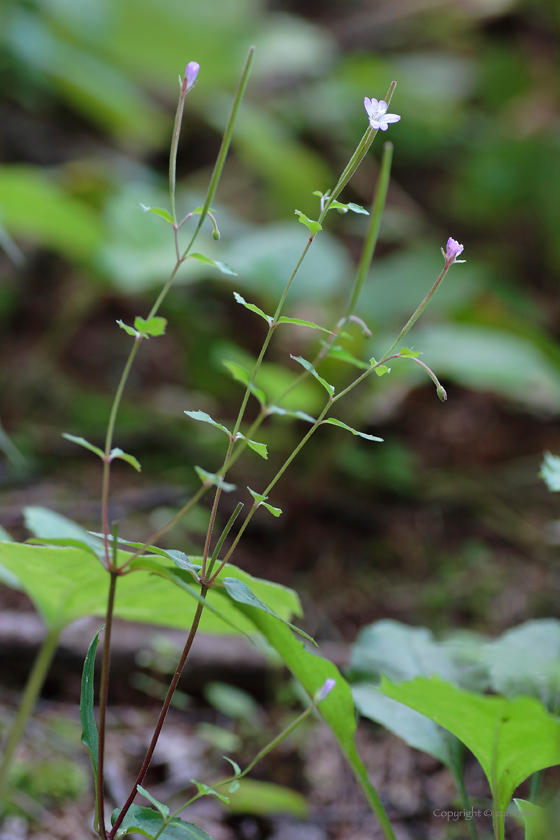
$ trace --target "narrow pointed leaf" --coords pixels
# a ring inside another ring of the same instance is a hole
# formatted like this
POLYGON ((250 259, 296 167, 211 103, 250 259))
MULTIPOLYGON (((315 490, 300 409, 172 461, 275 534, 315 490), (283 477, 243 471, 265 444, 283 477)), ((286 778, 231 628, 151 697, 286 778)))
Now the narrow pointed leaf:
POLYGON ((154 805, 164 819, 168 817, 170 812, 168 807, 164 804, 155 799, 151 794, 140 785, 138 783, 137 788, 138 792, 154 805))
POLYGON ((329 210, 333 209, 337 209, 340 213, 347 213, 349 210, 355 213, 369 215, 369 211, 368 211, 360 205, 353 203, 344 204, 335 200, 329 204, 329 210))
POLYGON ((228 595, 236 602, 249 605, 265 612, 271 615, 288 626, 293 630, 307 639, 316 645, 316 642, 306 633, 296 626, 279 616, 254 594, 248 585, 236 578, 222 578, 221 582, 225 588, 228 595))
POLYGON ((167 324, 167 320, 162 317, 153 317, 146 320, 140 316, 136 316, 134 323, 134 328, 139 331, 143 335, 157 337, 165 334, 167 324))
POLYGON ((81 740, 90 752, 94 773, 97 778, 99 741, 98 731, 94 713, 94 676, 95 658, 100 634, 105 625, 103 625, 97 632, 90 643, 84 663, 81 686, 80 711, 80 716, 83 730, 81 740))
POLYGON ((265 502, 261 502, 261 506, 266 508, 271 514, 277 518, 283 513, 282 509, 273 506, 265 502))
POLYGON ((196 260, 200 263, 205 265, 209 265, 218 269, 221 273, 232 276, 237 276, 236 272, 226 264, 220 261, 216 261, 199 253, 192 253, 187 256, 196 260))
POLYGON ((141 466, 138 460, 133 456, 124 452, 121 448, 114 448, 110 454, 110 460, 116 459, 120 459, 125 461, 135 468, 139 472, 141 472, 141 466))
POLYGON ((267 402, 267 398, 265 392, 250 381, 250 376, 247 370, 237 363, 229 360, 223 360, 222 363, 228 370, 231 374, 234 380, 239 381, 247 387, 263 407, 267 402))
POLYGON ((320 326, 310 321, 305 320, 298 318, 291 318, 282 316, 278 320, 277 324, 291 324, 320 330, 327 333, 332 334, 332 332, 326 328, 320 326))
POLYGON ((300 356, 297 357, 292 355, 290 357, 295 361, 296 361, 300 364, 318 380, 328 392, 330 396, 334 396, 335 388, 319 375, 311 363, 300 356))
POLYGON ((257 442, 248 438, 241 434, 237 435, 237 439, 242 439, 246 441, 247 445, 264 459, 268 459, 267 445, 263 443, 257 442))
POLYGON ((344 429, 351 432, 354 435, 359 436, 367 440, 378 442, 383 442, 383 439, 375 436, 371 435, 358 431, 339 420, 335 418, 328 418, 324 420, 323 419, 322 424, 328 424, 336 426, 344 429))
POLYGON ((361 360, 341 346, 334 344, 329 349, 328 356, 351 364, 360 369, 368 369, 372 366, 370 364, 361 360))
POLYGON ((122 320, 118 319, 116 322, 119 326, 121 328, 128 334, 136 338, 141 338, 141 333, 137 330, 130 326, 125 324, 122 320))
POLYGON ((234 770, 234 774, 237 776, 241 774, 241 770, 239 765, 233 760, 227 756, 223 756, 223 759, 229 762, 234 770))
POLYGON ((211 787, 192 778, 191 781, 197 788, 199 793, 206 795, 213 795, 228 805, 229 801, 229 797, 223 795, 219 793, 211 787))
POLYGON ((105 456, 103 451, 98 447, 88 442, 85 438, 77 436, 72 435, 68 433, 63 433, 62 437, 83 447, 93 452, 101 458, 104 459, 105 456))
POLYGON ((402 347, 399 351, 400 356, 404 358, 416 358, 420 356, 422 352, 413 351, 406 347, 402 347))
POLYGON ((295 214, 299 216, 299 221, 308 228, 313 236, 318 232, 322 230, 321 224, 317 221, 312 220, 308 218, 305 214, 298 210, 294 210, 295 214))
MULTIPOLYGON (((176 817, 161 831, 165 821, 161 814, 153 809, 136 805, 132 805, 123 820, 115 836, 117 839, 130 834, 139 835, 153 839, 160 831, 159 840, 213 840, 206 832, 192 823, 188 823, 176 817)), ((116 809, 111 816, 111 821, 113 825, 122 809, 116 809)))
POLYGON ((140 205, 145 212, 149 212, 154 214, 162 218, 169 223, 173 224, 174 222, 173 218, 170 213, 166 209, 162 208, 154 207, 146 205, 141 203, 140 205))
POLYGON ((196 465, 194 468, 203 484, 208 485, 213 485, 221 488, 225 492, 231 492, 236 489, 236 485, 224 481, 219 475, 211 473, 196 465))
POLYGON ((247 487, 247 488, 254 499, 257 503, 259 505, 265 501, 268 497, 268 496, 260 494, 259 494, 254 491, 249 487, 247 487))
POLYGON ((237 303, 243 306, 249 310, 257 314, 261 317, 267 322, 269 327, 272 322, 272 317, 267 315, 258 307, 254 304, 248 303, 241 295, 234 291, 234 297, 237 303))
POLYGON ((292 418, 303 420, 313 424, 317 420, 310 415, 302 411, 298 410, 286 409, 282 407, 274 405, 272 405, 267 408, 267 414, 275 414, 281 416, 294 417, 292 418))
POLYGON ((193 419, 198 421, 207 423, 221 430, 229 436, 231 436, 231 432, 227 428, 221 424, 215 421, 205 412, 199 410, 197 411, 184 411, 185 414, 193 419))

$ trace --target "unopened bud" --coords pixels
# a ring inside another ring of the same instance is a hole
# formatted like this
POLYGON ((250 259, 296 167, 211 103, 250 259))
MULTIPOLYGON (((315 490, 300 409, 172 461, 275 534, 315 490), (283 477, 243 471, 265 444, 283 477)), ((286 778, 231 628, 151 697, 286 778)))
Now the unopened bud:
POLYGON ((315 696, 316 703, 319 703, 326 699, 326 698, 334 688, 336 684, 336 679, 328 678, 323 685, 318 691, 315 696))
POLYGON ((440 383, 437 387, 437 394, 439 398, 442 402, 447 400, 447 393, 446 391, 440 383))
POLYGON ((186 91, 189 91, 193 87, 196 82, 200 66, 197 62, 191 61, 186 66, 184 83, 186 91))

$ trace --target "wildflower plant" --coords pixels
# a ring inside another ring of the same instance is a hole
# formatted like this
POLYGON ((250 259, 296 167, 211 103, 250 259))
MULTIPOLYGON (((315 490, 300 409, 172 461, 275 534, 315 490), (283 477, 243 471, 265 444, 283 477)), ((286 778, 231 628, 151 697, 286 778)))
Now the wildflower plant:
MULTIPOLYGON (((275 504, 274 489, 296 456, 322 426, 334 426, 376 444, 381 438, 354 429, 333 415, 338 402, 373 374, 380 376, 390 373, 389 363, 403 360, 420 366, 434 383, 440 400, 448 398, 435 373, 403 341, 464 249, 454 238, 448 238, 442 271, 387 351, 367 361, 352 358, 339 343, 349 323, 357 323, 366 335, 371 333, 356 312, 376 247, 389 184, 393 147, 389 141, 383 145, 378 181, 370 210, 338 199, 378 135, 401 117, 387 112, 397 83, 393 82, 383 100, 364 98, 369 125, 333 189, 314 193, 320 201, 316 220, 295 209, 295 214, 309 234, 272 315, 235 292, 235 301, 267 324, 263 346, 251 371, 232 361, 227 368, 245 390, 231 429, 202 410, 186 410, 187 421, 208 424, 225 436, 224 457, 218 468, 195 467, 201 486, 177 513, 142 543, 123 540, 109 520, 112 463, 118 458, 140 471, 138 459, 114 445, 120 406, 136 356, 146 341, 163 335, 168 325, 159 310, 182 265, 193 259, 231 274, 229 267, 194 250, 203 226, 210 224, 214 240, 220 237, 218 222, 212 207, 255 56, 251 48, 244 66, 204 202, 180 219, 176 206, 176 170, 178 145, 187 94, 199 80, 199 63, 190 61, 180 82, 179 101, 173 130, 169 164, 169 208, 142 206, 170 227, 170 251, 175 250, 170 273, 146 318, 136 317, 133 324, 117 323, 133 339, 112 405, 103 449, 69 432, 64 437, 94 453, 102 462, 102 531, 95 535, 50 517, 47 528, 36 509, 29 514, 28 527, 38 535, 33 544, 0 543, 0 563, 31 595, 48 627, 47 638, 32 671, 19 712, 7 739, 0 769, 0 796, 5 791, 10 763, 49 666, 61 629, 82 614, 104 615, 104 623, 91 642, 84 665, 80 708, 84 743, 90 751, 95 782, 95 830, 103 840, 134 834, 165 840, 209 840, 205 832, 180 817, 190 804, 208 794, 227 800, 254 766, 317 708, 333 732, 377 818, 385 840, 395 840, 395 834, 380 799, 358 755, 355 743, 355 710, 350 686, 331 662, 306 650, 302 637, 310 647, 316 643, 290 620, 299 608, 296 594, 248 575, 230 563, 256 511, 261 507, 277 518, 283 513, 275 504), (207 619, 246 635, 262 634, 307 691, 310 701, 304 712, 262 750, 244 770, 228 757, 233 772, 208 784, 193 780, 193 796, 172 812, 144 787, 146 775, 182 672, 197 633, 207 619), (166 623, 172 620, 189 632, 165 697, 149 745, 127 797, 113 813, 110 827, 106 820, 105 783, 106 726, 113 623, 115 616, 166 623), (346 308, 332 327, 282 314, 301 265, 332 212, 367 214, 369 218, 360 258, 346 308), (215 532, 222 495, 237 491, 227 473, 248 448, 267 460, 267 445, 258 439, 260 426, 277 413, 308 424, 307 431, 279 469, 260 489, 245 489, 221 534, 215 532), (294 325, 323 333, 324 339, 312 361, 297 354, 290 357, 301 370, 295 382, 271 403, 256 380, 276 331, 294 325), (202 556, 189 558, 182 550, 160 549, 157 542, 210 492, 213 496, 202 556), (317 418, 281 405, 288 393, 312 376, 324 389, 325 403, 317 418), (321 373, 321 364, 328 358, 351 360, 361 371, 339 391, 321 373), (94 665, 101 632, 104 636, 97 715, 94 708, 94 665), (256 418, 249 424, 245 418, 250 399, 260 406, 256 418), (246 505, 247 511, 226 551, 226 541, 246 505), (134 803, 139 795, 148 805, 134 803)), ((387 683, 384 692, 428 714, 430 702, 426 685, 417 698, 387 683)), ((497 839, 504 835, 499 821, 495 825, 497 839)))

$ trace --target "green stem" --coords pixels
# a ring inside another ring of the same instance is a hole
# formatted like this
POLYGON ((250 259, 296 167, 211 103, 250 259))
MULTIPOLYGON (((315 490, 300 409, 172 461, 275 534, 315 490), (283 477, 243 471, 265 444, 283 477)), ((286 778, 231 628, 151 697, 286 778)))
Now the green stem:
POLYGON ((539 770, 532 775, 530 781, 530 785, 529 800, 533 805, 538 805, 543 777, 543 771, 539 770))
MULTIPOLYGON (((472 811, 472 807, 470 799, 465 786, 463 774, 462 772, 453 772, 454 780, 460 797, 462 808, 466 813, 472 811)), ((478 834, 474 819, 470 819, 466 821, 469 834, 471 840, 478 840, 478 834)))
POLYGON ((243 507, 243 503, 239 502, 227 523, 214 549, 208 569, 207 575, 201 575, 203 580, 206 576, 210 577, 222 547, 231 529, 243 507))
POLYGON ((10 769, 14 754, 23 735, 26 724, 32 713, 41 690, 59 640, 60 628, 51 628, 48 632, 39 651, 29 676, 20 702, 18 711, 9 731, 3 750, 2 761, 0 768, 0 803, 4 798, 10 769))
MULTIPOLYGON (((106 717, 110 668, 111 637, 114 611, 114 606, 118 573, 112 569, 110 576, 110 585, 107 606, 100 688, 98 733, 99 733, 98 760, 98 769, 96 781, 96 809, 101 840, 107 840, 105 824, 104 791, 104 765, 105 751, 106 717)), ((115 538, 113 547, 115 553, 117 542, 115 538)))

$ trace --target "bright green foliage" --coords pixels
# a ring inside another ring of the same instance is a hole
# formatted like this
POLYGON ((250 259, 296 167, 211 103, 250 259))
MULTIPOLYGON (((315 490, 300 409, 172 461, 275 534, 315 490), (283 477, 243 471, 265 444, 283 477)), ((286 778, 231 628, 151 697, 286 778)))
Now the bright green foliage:
MULTIPOLYGON (((516 788, 535 771, 560 764, 560 723, 548 713, 538 701, 525 697, 510 700, 495 696, 484 696, 462 690, 436 677, 429 678, 419 677, 412 681, 396 684, 384 678, 380 689, 385 695, 414 709, 449 730, 472 751, 482 766, 491 788, 496 811, 504 813, 516 788)), ((499 839, 503 837, 503 817, 498 817, 499 839)))
POLYGON ((545 482, 549 490, 556 492, 560 491, 560 457, 553 455, 549 452, 545 452, 544 458, 539 475, 545 482))
POLYGON ((136 316, 134 322, 134 328, 143 336, 148 336, 157 337, 165 334, 167 324, 167 320, 162 317, 153 317, 146 320, 140 316, 136 316))
POLYGON ((234 291, 234 297, 237 303, 243 306, 249 310, 257 314, 261 317, 267 322, 269 326, 272 324, 273 318, 267 315, 258 307, 254 304, 248 303, 245 300, 241 295, 234 291))
POLYGON ((289 814, 299 819, 305 819, 308 815, 308 806, 304 796, 297 792, 283 786, 247 778, 238 781, 239 787, 229 797, 229 810, 235 813, 247 813, 265 816, 277 814, 289 814))
POLYGON ((150 212, 162 218, 166 221, 172 224, 174 223, 173 218, 169 212, 165 209, 157 207, 153 207, 143 204, 141 204, 142 209, 146 212, 150 212))
POLYGON ((324 420, 323 419, 322 423, 337 426, 351 432, 352 434, 363 438, 367 440, 378 442, 383 442, 383 439, 378 437, 361 432, 356 430, 339 420, 334 418, 328 418, 324 420))
POLYGON ((298 210, 295 210, 295 214, 299 216, 299 221, 308 228, 311 233, 312 237, 317 233, 322 230, 322 225, 317 221, 312 220, 308 218, 305 214, 298 210))
POLYGON ((235 362, 227 360, 223 360, 223 364, 231 374, 233 378, 248 387, 251 392, 263 407, 267 402, 267 396, 262 389, 257 387, 251 382, 249 373, 243 366, 235 362))
POLYGON ((249 487, 247 488, 253 497, 258 506, 262 506, 266 508, 271 513, 276 517, 278 517, 282 514, 282 510, 265 502, 268 496, 259 494, 254 491, 249 487))
POLYGON ((155 799, 151 794, 140 785, 137 785, 137 789, 139 793, 150 801, 156 808, 160 813, 165 820, 169 815, 169 808, 164 804, 155 799))
POLYGON ((216 427, 224 432, 229 436, 231 436, 231 432, 227 428, 221 424, 215 421, 205 412, 198 410, 196 411, 185 411, 184 413, 193 419, 198 421, 207 423, 216 427))
POLYGON ((194 259, 204 265, 209 265, 218 269, 221 273, 232 276, 237 276, 237 273, 224 262, 214 260, 199 253, 190 253, 187 257, 194 259))
POLYGON ((220 488, 225 492, 231 492, 236 489, 236 485, 224 481, 222 477, 217 474, 211 473, 196 465, 194 468, 201 481, 205 485, 209 486, 213 485, 220 488))
POLYGON ((268 454, 267 445, 263 443, 252 440, 239 433, 236 439, 240 439, 244 440, 247 444, 249 448, 256 452, 264 459, 268 459, 268 454))
POLYGON ((191 782, 197 787, 199 794, 216 796, 220 800, 225 803, 229 803, 229 798, 224 795, 219 793, 215 790, 209 786, 194 779, 191 779, 191 782))
POLYGON ((406 347, 402 347, 399 351, 399 355, 404 358, 416 358, 420 356, 422 352, 413 351, 406 347))
POLYGON ((340 345, 334 344, 329 348, 328 356, 346 362, 360 369, 368 369, 372 366, 370 364, 361 360, 352 354, 340 345))
POLYGON ((282 316, 278 320, 277 324, 291 324, 300 326, 304 326, 309 328, 316 329, 332 334, 331 331, 312 322, 298 318, 291 318, 282 316))
POLYGON ((105 459, 105 454, 100 448, 88 442, 85 438, 77 436, 72 435, 68 433, 63 433, 62 436, 66 439, 83 447, 93 452, 98 455, 101 459, 105 459))
MULTIPOLYGON (((131 834, 135 834, 150 838, 154 838, 161 829, 165 821, 161 813, 150 808, 132 805, 123 820, 116 834, 116 839, 131 834)), ((212 840, 208 834, 194 824, 186 822, 178 818, 173 818, 158 836, 163 840, 212 840)), ((113 812, 111 819, 113 825, 120 812, 120 808, 113 812)))
POLYGON ((94 673, 96 653, 100 634, 104 626, 96 634, 89 645, 83 668, 80 703, 80 716, 83 730, 81 740, 90 752, 95 777, 97 777, 98 767, 98 760, 99 738, 94 712, 94 673))
POLYGON ((335 388, 319 375, 312 364, 301 356, 296 357, 292 355, 290 357, 296 361, 300 364, 320 382, 327 391, 332 398, 335 391, 335 388))
POLYGON ((548 824, 546 813, 541 807, 534 805, 528 801, 520 799, 514 799, 524 824, 525 828, 525 840, 552 840, 551 828, 548 824))
POLYGON ((245 582, 236 578, 229 578, 220 578, 227 593, 235 602, 247 605, 265 612, 282 622, 299 634, 315 644, 314 640, 306 633, 296 626, 281 617, 256 596, 245 582))
POLYGON ((276 415, 292 417, 298 419, 311 423, 315 423, 316 419, 303 411, 288 409, 274 405, 272 405, 267 408, 267 414, 276 414, 276 415))
POLYGON ((125 452, 119 448, 115 448, 110 451, 109 460, 120 459, 125 461, 131 465, 139 472, 141 472, 141 466, 138 460, 133 456, 125 452))

